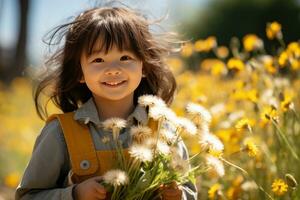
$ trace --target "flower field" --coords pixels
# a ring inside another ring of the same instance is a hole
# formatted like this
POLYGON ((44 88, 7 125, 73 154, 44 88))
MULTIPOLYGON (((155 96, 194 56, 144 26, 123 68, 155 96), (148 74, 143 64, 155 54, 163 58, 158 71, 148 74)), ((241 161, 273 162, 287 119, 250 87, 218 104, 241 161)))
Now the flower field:
MULTIPOLYGON (((188 147, 191 156, 201 153, 196 163, 203 163, 208 169, 196 177, 199 199, 296 199, 300 199, 300 193, 298 183, 300 179, 300 47, 299 41, 285 43, 284 35, 281 31, 281 23, 273 22, 266 25, 266 36, 273 45, 270 51, 265 48, 265 42, 255 34, 249 34, 240 40, 233 38, 229 47, 219 46, 214 36, 187 43, 183 47, 180 55, 169 58, 168 63, 176 76, 178 88, 172 107, 178 116, 186 117, 186 105, 191 102, 199 104, 208 110, 212 118, 206 131, 213 137, 195 139, 187 134, 183 138, 188 147), (188 70, 188 63, 198 66, 196 70, 188 70), (202 145, 204 140, 206 145, 202 145), (214 55, 209 57, 205 55, 214 55)), ((16 188, 31 153, 36 137, 45 123, 36 116, 32 94, 32 82, 25 78, 16 78, 9 87, 0 84, 0 188, 16 188)), ((49 108, 50 113, 57 112, 53 106, 49 108)), ((0 199, 4 190, 0 189, 0 199)))

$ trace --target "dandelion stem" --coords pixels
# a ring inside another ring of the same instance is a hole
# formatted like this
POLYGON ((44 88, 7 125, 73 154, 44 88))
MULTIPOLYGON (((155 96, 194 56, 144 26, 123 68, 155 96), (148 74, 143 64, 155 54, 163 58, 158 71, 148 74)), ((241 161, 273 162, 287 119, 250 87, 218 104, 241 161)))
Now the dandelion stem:
POLYGON ((156 140, 156 144, 154 148, 154 157, 153 155, 154 159, 156 156, 157 146, 159 138, 159 135, 163 120, 165 119, 163 118, 158 120, 158 125, 156 134, 157 134, 156 140))
POLYGON ((247 174, 249 173, 240 167, 228 161, 222 157, 219 157, 219 159, 231 166, 238 169, 244 173, 247 174))
POLYGON ((259 189, 263 191, 270 199, 274 200, 263 188, 263 187, 256 183, 256 181, 252 178, 251 177, 247 171, 236 165, 232 163, 221 157, 218 158, 223 161, 231 166, 232 166, 240 170, 244 173, 245 173, 246 176, 255 181, 256 184, 258 185, 259 189))
POLYGON ((281 38, 283 37, 278 38, 277 36, 278 41, 283 48, 286 48, 286 45, 283 39, 281 38))

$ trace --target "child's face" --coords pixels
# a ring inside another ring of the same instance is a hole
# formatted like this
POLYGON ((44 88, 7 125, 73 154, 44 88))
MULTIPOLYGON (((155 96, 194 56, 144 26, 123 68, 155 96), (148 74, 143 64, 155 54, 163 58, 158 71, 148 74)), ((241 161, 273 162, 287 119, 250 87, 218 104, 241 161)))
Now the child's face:
POLYGON ((134 91, 138 86, 141 80, 142 76, 142 61, 135 56, 132 52, 128 51, 119 51, 117 47, 113 46, 106 55, 105 52, 96 52, 89 56, 83 53, 80 60, 83 74, 82 80, 80 82, 85 83, 92 93, 95 98, 102 98, 106 100, 120 100, 126 98, 133 98, 134 91))

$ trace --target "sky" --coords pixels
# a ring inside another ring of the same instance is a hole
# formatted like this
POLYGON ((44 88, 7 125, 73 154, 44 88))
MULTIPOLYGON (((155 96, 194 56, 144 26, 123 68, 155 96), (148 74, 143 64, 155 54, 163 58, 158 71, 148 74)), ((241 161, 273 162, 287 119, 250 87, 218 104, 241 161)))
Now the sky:
MULTIPOLYGON (((89 8, 95 4, 95 0, 31 0, 31 14, 29 18, 29 23, 28 44, 27 49, 29 56, 30 62, 35 63, 39 63, 47 53, 46 46, 42 41, 42 37, 54 27, 63 23, 71 16, 75 16, 85 9, 89 8)), ((166 12, 170 13, 169 20, 165 21, 175 24, 178 19, 185 16, 195 5, 204 4, 208 0, 132 0, 123 0, 123 2, 133 8, 142 9, 147 14, 154 17, 160 17, 166 12), (178 13, 178 8, 182 9, 187 12, 182 12, 178 13)), ((17 35, 17 19, 18 15, 17 4, 17 0, 0 0, 0 45, 5 48, 8 48, 15 44, 17 35)))

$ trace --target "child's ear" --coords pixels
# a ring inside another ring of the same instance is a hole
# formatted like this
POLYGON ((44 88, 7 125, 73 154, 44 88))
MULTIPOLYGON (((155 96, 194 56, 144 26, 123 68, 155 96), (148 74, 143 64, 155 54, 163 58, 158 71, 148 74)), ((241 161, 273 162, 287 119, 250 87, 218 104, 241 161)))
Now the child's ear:
POLYGON ((146 77, 146 73, 144 69, 144 66, 142 69, 142 77, 146 77))

